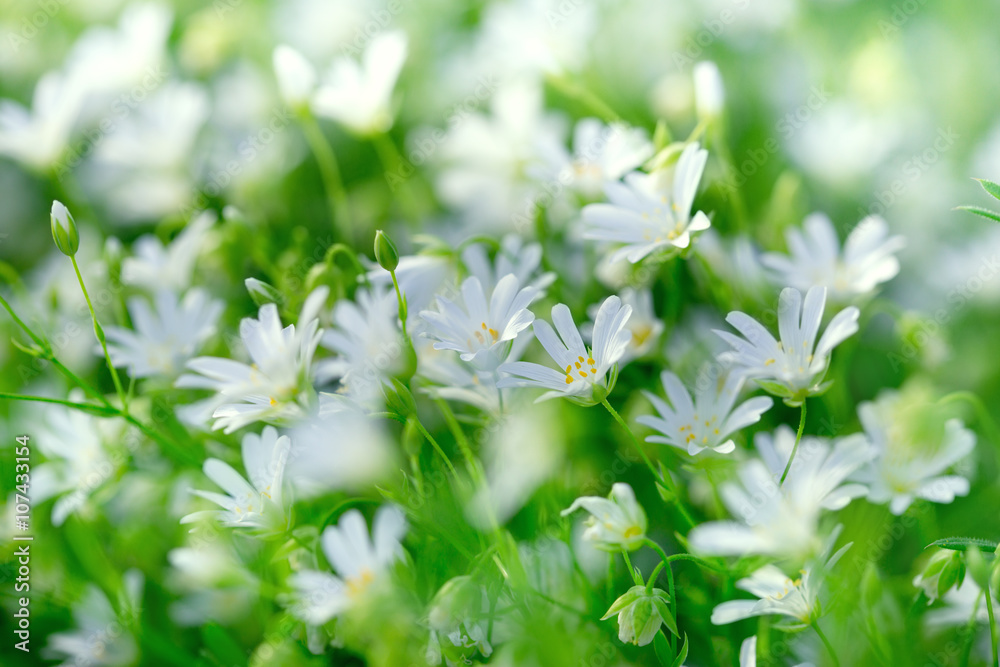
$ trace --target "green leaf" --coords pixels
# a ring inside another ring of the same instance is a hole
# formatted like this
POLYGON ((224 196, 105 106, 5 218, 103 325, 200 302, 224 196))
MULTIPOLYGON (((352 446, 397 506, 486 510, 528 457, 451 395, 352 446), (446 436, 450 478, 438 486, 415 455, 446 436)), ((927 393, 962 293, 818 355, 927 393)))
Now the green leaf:
POLYGON ((934 546, 957 551, 966 551, 971 547, 975 547, 981 549, 988 549, 992 551, 998 548, 998 542, 982 538, 964 537, 950 537, 931 542, 926 548, 934 546))
POLYGON ((688 644, 688 640, 686 632, 684 636, 684 641, 676 659, 671 667, 681 667, 685 661, 688 655, 689 648, 688 644))
POLYGON ((675 655, 669 645, 665 636, 661 633, 657 633, 654 639, 654 650, 661 667, 673 667, 675 655))
POLYGON ((680 637, 674 617, 664 601, 658 597, 654 597, 654 604, 663 621, 663 624, 676 636, 680 637))
POLYGON ((960 206, 955 209, 960 210, 967 211, 972 213, 992 220, 1000 223, 1000 214, 984 208, 976 206, 960 206))
POLYGON ((221 626, 216 623, 210 623, 202 627, 201 633, 205 648, 223 665, 240 665, 246 663, 246 655, 241 645, 221 626))
POLYGON ((986 179, 974 179, 979 182, 983 189, 995 199, 1000 200, 1000 184, 995 183, 986 179))

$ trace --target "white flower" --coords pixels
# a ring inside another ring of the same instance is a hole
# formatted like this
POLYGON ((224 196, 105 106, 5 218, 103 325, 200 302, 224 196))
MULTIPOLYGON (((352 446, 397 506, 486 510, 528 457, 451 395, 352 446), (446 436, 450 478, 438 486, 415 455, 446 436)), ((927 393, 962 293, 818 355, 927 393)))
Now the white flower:
POLYGON ((364 136, 387 131, 393 124, 393 111, 391 107, 391 98, 396 81, 407 55, 407 36, 398 31, 381 32, 371 40, 365 50, 360 64, 354 60, 346 57, 334 61, 325 79, 321 82, 312 99, 312 109, 318 115, 327 117, 341 123, 354 133, 364 136))
POLYGON ((335 491, 360 491, 373 484, 383 481, 388 472, 394 469, 396 445, 384 428, 384 424, 365 414, 348 400, 321 393, 319 414, 295 427, 291 434, 293 444, 289 458, 288 473, 294 481, 298 497, 312 497, 335 491))
POLYGON ((180 523, 190 523, 206 516, 214 517, 229 527, 245 527, 278 531, 284 529, 286 522, 282 496, 282 489, 285 467, 292 444, 288 436, 279 436, 275 428, 267 425, 260 435, 249 433, 244 436, 242 442, 242 457, 249 482, 228 464, 218 459, 210 458, 205 461, 203 468, 205 475, 223 489, 225 495, 214 492, 194 490, 191 492, 217 504, 223 509, 195 512, 182 518, 180 523))
POLYGON ((708 153, 695 142, 685 147, 674 169, 662 169, 649 174, 634 172, 626 176, 624 183, 608 183, 605 188, 609 203, 590 204, 583 209, 583 218, 589 226, 584 238, 625 244, 610 256, 612 262, 625 258, 634 263, 661 249, 685 249, 691 244, 692 233, 710 228, 711 222, 701 210, 691 217, 691 209, 707 159, 708 153))
POLYGON ((689 393, 677 376, 669 371, 663 371, 661 378, 669 403, 649 392, 644 393, 657 410, 659 416, 639 416, 637 421, 658 431, 663 435, 647 436, 646 441, 670 445, 685 450, 691 455, 695 455, 707 448, 720 453, 731 453, 736 447, 729 435, 759 421, 761 415, 772 407, 773 403, 769 397, 759 397, 751 398, 734 409, 734 405, 745 380, 744 375, 730 374, 724 378, 713 378, 703 375, 699 377, 699 388, 693 402, 689 393))
POLYGON ((876 401, 862 403, 858 408, 858 415, 866 434, 879 454, 870 464, 855 474, 854 479, 869 486, 868 501, 878 504, 889 503, 891 512, 896 515, 902 515, 914 500, 918 498, 947 505, 957 496, 966 496, 970 488, 969 480, 960 475, 945 475, 946 470, 971 453, 975 446, 976 436, 957 419, 947 420, 937 442, 918 441, 908 432, 906 420, 917 415, 897 412, 898 403, 902 397, 900 393, 889 391, 880 395, 876 401))
POLYGON ((37 171, 43 171, 53 167, 62 156, 69 142, 71 129, 76 121, 83 101, 84 92, 76 80, 58 72, 50 72, 43 76, 35 87, 32 106, 30 110, 11 100, 0 100, 0 154, 6 155, 37 171))
POLYGON ((87 586, 85 595, 73 606, 73 616, 76 627, 73 631, 51 633, 42 654, 46 660, 66 659, 59 667, 92 666, 123 667, 135 664, 139 656, 139 648, 133 631, 137 629, 142 605, 143 576, 139 570, 131 569, 123 574, 123 594, 119 602, 121 608, 118 613, 101 589, 91 584, 87 586))
POLYGON ((501 365, 498 371, 512 375, 497 382, 497 387, 537 387, 549 390, 538 401, 559 397, 566 397, 584 404, 593 404, 612 389, 617 378, 617 363, 624 356, 631 335, 626 327, 631 311, 631 306, 622 305, 618 296, 611 296, 606 299, 599 310, 593 328, 593 347, 588 351, 567 306, 561 303, 553 307, 551 313, 558 335, 547 322, 536 320, 533 325, 534 333, 560 370, 533 363, 516 361, 501 365))
POLYGON ((404 514, 395 506, 383 506, 376 513, 370 538, 364 517, 355 509, 347 511, 336 526, 327 527, 321 537, 323 551, 337 575, 311 570, 302 570, 289 577, 289 584, 296 589, 295 601, 291 608, 292 614, 312 625, 320 625, 345 612, 403 555, 401 541, 407 529, 404 514))
POLYGON ((665 591, 656 588, 647 591, 645 586, 635 585, 615 601, 601 620, 605 620, 614 615, 618 616, 620 642, 643 646, 652 642, 661 625, 666 624, 669 630, 675 634, 677 633, 676 622, 669 610, 670 597, 665 591))
POLYGON ((710 61, 702 61, 695 64, 692 71, 694 82, 694 88, 697 114, 700 119, 706 120, 718 117, 722 111, 725 100, 725 92, 723 82, 717 65, 710 61))
POLYGON ((521 285, 533 287, 537 290, 536 300, 544 296, 544 290, 554 282, 556 275, 552 272, 536 275, 541 264, 542 250, 540 243, 525 243, 522 237, 515 234, 507 234, 502 238, 493 262, 488 257, 485 244, 479 243, 470 244, 462 251, 461 260, 471 275, 479 279, 485 292, 493 290, 500 278, 513 273, 521 285))
POLYGON ((307 104, 315 89, 317 76, 315 70, 300 52, 289 46, 282 44, 274 50, 272 58, 273 66, 282 98, 288 106, 295 108, 307 104))
POLYGON ((125 258, 122 263, 122 281, 127 284, 145 288, 152 291, 163 289, 172 289, 178 292, 184 292, 190 285, 192 273, 208 232, 216 220, 215 212, 206 211, 197 215, 167 247, 154 235, 146 235, 139 238, 133 246, 134 256, 125 258))
POLYGON ((726 355, 736 365, 744 368, 756 382, 770 393, 784 398, 786 404, 797 407, 809 396, 816 395, 826 390, 832 382, 821 384, 829 365, 831 352, 835 347, 857 331, 859 312, 856 307, 848 307, 835 315, 817 342, 817 335, 822 321, 826 297, 826 287, 813 287, 807 292, 804 303, 800 292, 793 288, 784 288, 779 297, 778 322, 781 341, 777 341, 767 329, 745 313, 734 311, 727 316, 727 321, 742 334, 742 338, 728 332, 716 331, 734 349, 726 355))
POLYGON ((573 131, 573 154, 564 150, 560 143, 556 160, 554 177, 588 199, 599 197, 608 181, 618 181, 626 174, 636 169, 653 155, 654 149, 645 131, 640 128, 633 128, 621 123, 606 125, 596 118, 586 118, 579 121, 573 131))
POLYGON ((336 357, 318 362, 316 375, 319 382, 338 379, 342 392, 360 401, 371 400, 379 395, 383 384, 390 382, 392 377, 406 366, 406 351, 397 316, 398 302, 394 292, 383 288, 374 288, 370 290, 360 289, 356 292, 354 301, 344 299, 337 302, 332 312, 333 327, 323 333, 321 345, 337 353, 336 357))
POLYGON ((778 253, 766 253, 761 258, 761 262, 776 273, 781 283, 804 291, 814 286, 826 286, 831 302, 846 303, 871 293, 878 285, 891 279, 899 272, 900 266, 894 254, 904 246, 905 242, 901 236, 889 236, 888 224, 879 216, 867 216, 849 233, 842 250, 832 221, 825 215, 818 213, 808 216, 803 225, 805 233, 790 227, 786 233, 789 256, 778 253))
POLYGON ((259 309, 259 319, 245 318, 240 325, 241 337, 253 361, 252 365, 225 358, 199 357, 188 362, 188 368, 198 374, 183 374, 175 383, 176 387, 212 389, 230 401, 215 409, 213 429, 223 428, 229 433, 256 421, 281 423, 302 418, 311 409, 315 393, 312 386, 312 359, 322 334, 317 316, 328 294, 327 287, 319 287, 307 298, 300 314, 298 326, 282 327, 276 304, 267 304, 259 309))
POLYGON ((518 278, 513 274, 507 274, 498 281, 488 301, 478 277, 472 276, 463 281, 461 288, 462 306, 442 296, 437 297, 437 311, 422 311, 421 316, 431 329, 425 334, 436 340, 435 349, 458 351, 462 360, 485 370, 493 369, 507 359, 513 339, 534 321, 534 315, 527 308, 537 296, 537 289, 530 287, 521 287, 518 278))
MULTIPOLYGON (((654 313, 652 293, 649 288, 637 289, 627 287, 621 291, 620 296, 622 303, 632 308, 632 314, 628 321, 627 327, 632 336, 622 360, 624 362, 643 357, 653 352, 665 328, 665 323, 654 313)), ((595 319, 600 307, 600 303, 588 307, 588 315, 595 319)), ((585 327, 583 333, 586 338, 592 338, 592 331, 589 327, 585 327)))
MULTIPOLYGON (((110 420, 99 420, 83 412, 54 406, 43 413, 38 437, 39 447, 48 461, 31 468, 31 497, 33 502, 41 503, 55 496, 61 496, 52 507, 51 521, 54 526, 61 526, 67 517, 84 506, 90 496, 101 488, 103 483, 115 475, 123 460, 119 457, 110 457, 105 444, 120 440, 122 433, 119 426, 110 420)), ((84 396, 80 390, 74 390, 69 395, 69 400, 82 401, 84 396)))
POLYGON ((862 434, 855 434, 835 441, 831 446, 821 439, 812 437, 802 438, 798 452, 784 484, 779 487, 778 483, 793 446, 795 435, 787 426, 781 426, 772 439, 767 433, 757 433, 755 444, 763 460, 750 460, 738 470, 739 483, 725 482, 720 490, 723 503, 740 521, 713 521, 696 526, 688 537, 694 551, 721 556, 740 556, 759 554, 800 559, 817 551, 816 532, 822 511, 843 509, 853 498, 865 495, 866 487, 855 483, 846 483, 850 475, 872 458, 874 452, 862 434))
POLYGON ((793 579, 773 565, 767 565, 736 583, 737 587, 754 595, 759 600, 734 600, 721 603, 713 611, 711 620, 714 625, 723 625, 756 616, 779 615, 791 618, 792 622, 783 627, 792 629, 810 625, 822 616, 822 608, 819 602, 819 596, 826 576, 853 543, 849 543, 827 558, 842 528, 838 526, 831 535, 822 554, 799 572, 800 576, 793 579))
POLYGON ((639 548, 646 537, 647 519, 644 510, 637 502, 632 488, 626 483, 615 483, 608 498, 589 496, 577 498, 569 508, 561 512, 564 517, 581 507, 592 515, 587 521, 587 529, 583 535, 583 539, 592 542, 597 548, 608 551, 616 551, 623 549, 630 551, 639 548))
POLYGON ((115 366, 127 366, 131 376, 137 378, 161 375, 173 378, 203 343, 215 333, 217 321, 223 310, 222 302, 212 299, 202 290, 195 288, 179 299, 177 294, 166 289, 158 291, 155 297, 155 309, 151 309, 148 301, 139 297, 128 299, 128 309, 135 331, 111 325, 105 327, 109 353, 115 366))

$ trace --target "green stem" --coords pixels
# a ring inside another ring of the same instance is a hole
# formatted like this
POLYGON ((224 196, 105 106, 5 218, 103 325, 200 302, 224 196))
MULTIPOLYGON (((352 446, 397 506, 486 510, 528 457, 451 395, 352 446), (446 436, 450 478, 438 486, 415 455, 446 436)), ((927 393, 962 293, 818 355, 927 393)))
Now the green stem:
MULTIPOLYGON (((968 667, 973 643, 974 641, 978 615, 978 611, 982 598, 977 597, 973 606, 972 613, 965 630, 967 635, 963 653, 960 662, 960 667, 968 667)), ((990 595, 987 591, 986 595, 990 595)))
POLYGON ((470 473, 474 476, 478 484, 485 486, 485 481, 478 461, 472 451, 469 441, 449 404, 443 398, 435 398, 434 401, 438 406, 464 458, 470 473))
POLYGON ((1000 429, 981 400, 975 393, 968 391, 958 391, 949 394, 941 398, 937 403, 944 404, 952 402, 964 401, 971 405, 975 412, 981 426, 987 433, 988 437, 992 440, 995 446, 1000 446, 1000 429))
POLYGON ((404 338, 407 342, 407 344, 412 346, 407 330, 408 308, 403 294, 400 289, 396 274, 393 270, 389 271, 396 294, 399 307, 399 312, 404 338))
POLYGON ((120 413, 116 408, 99 405, 95 405, 75 402, 67 400, 55 399, 46 397, 8 393, 0 393, 0 399, 16 400, 34 402, 39 402, 62 405, 69 407, 91 414, 102 416, 118 416, 120 413))
POLYGON ((839 667, 840 664, 835 651, 832 645, 820 628, 817 622, 814 621, 811 625, 828 651, 835 666, 839 667))
POLYGON ((992 595, 988 587, 984 593, 989 621, 989 625, 991 646, 994 667, 1000 667, 1000 653, 998 653, 997 636, 997 630, 992 601, 992 595))
POLYGON ((646 587, 647 593, 652 591, 658 575, 663 568, 667 566, 667 563, 664 561, 660 561, 654 569, 647 582, 646 587))
MULTIPOLYGON (((668 582, 668 595, 670 600, 670 604, 673 608, 673 614, 676 621, 679 611, 675 594, 675 587, 670 558, 666 554, 659 544, 647 537, 643 541, 656 551, 660 557, 662 564, 666 565, 666 570, 668 582)), ((667 637, 672 651, 676 650, 675 640, 672 634, 667 637)))
MULTIPOLYGON (((383 132, 373 136, 372 141, 384 169, 388 172, 395 172, 401 168, 405 161, 389 135, 383 132)), ((416 224, 420 222, 420 208, 413 196, 409 181, 400 184, 400 198, 404 213, 411 223, 416 224)))
POLYGON ((650 460, 636 437, 627 424, 617 411, 612 407, 606 397, 601 399, 601 403, 629 435, 633 443, 656 480, 666 489, 672 494, 674 503, 689 528, 693 527, 695 523, 681 500, 677 489, 669 475, 664 477, 657 471, 650 460))
POLYGON ((690 561, 703 567, 717 572, 724 573, 724 569, 703 559, 688 553, 681 553, 669 556, 667 560, 671 563, 678 561, 690 561))
POLYGON ((341 177, 338 163, 335 154, 312 113, 306 111, 300 114, 300 121, 307 141, 318 163, 326 192, 328 205, 334 232, 344 241, 350 242, 352 238, 348 199, 341 177))
POLYGON ((325 263, 332 264, 337 255, 344 255, 349 259, 366 287, 371 288, 371 284, 368 278, 368 272, 360 262, 354 250, 344 243, 335 243, 328 248, 324 259, 325 263))
POLYGON ((78 280, 89 309, 92 318, 95 331, 95 335, 101 345, 107 366, 110 372, 118 395, 122 405, 123 412, 127 413, 127 398, 124 389, 117 372, 110 358, 106 343, 106 338, 98 320, 77 262, 75 256, 71 256, 70 258, 78 280))
POLYGON ((434 438, 427 430, 416 416, 413 417, 413 422, 424 437, 432 446, 442 459, 452 477, 458 480, 457 472, 446 454, 434 438))
POLYGON ((587 106, 603 120, 608 123, 621 121, 621 117, 603 100, 586 87, 563 76, 551 75, 545 79, 551 86, 567 97, 578 101, 587 106))
POLYGON ((779 487, 783 484, 789 472, 801 440, 806 420, 806 402, 804 399, 801 408, 800 424, 799 425, 794 445, 785 468, 780 479, 779 487))
POLYGON ((644 585, 644 583, 639 575, 633 567, 629 556, 627 551, 623 548, 621 551, 631 577, 632 577, 634 584, 638 586, 644 585))

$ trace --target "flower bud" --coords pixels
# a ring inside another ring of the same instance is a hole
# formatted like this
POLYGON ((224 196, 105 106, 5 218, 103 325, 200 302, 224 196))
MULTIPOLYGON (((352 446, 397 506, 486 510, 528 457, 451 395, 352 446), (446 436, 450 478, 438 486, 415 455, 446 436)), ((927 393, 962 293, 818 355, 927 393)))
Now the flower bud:
POLYGON ((724 102, 725 94, 721 75, 717 66, 712 61, 703 61, 696 64, 693 69, 696 106, 698 117, 703 120, 710 120, 717 117, 721 114, 724 102))
POLYGON ((374 245, 374 251, 376 259, 379 265, 386 270, 392 272, 397 268, 399 261, 399 257, 397 249, 389 237, 381 230, 377 230, 374 245))
POLYGON ((619 630, 619 639, 624 643, 630 643, 640 646, 645 646, 652 642, 661 625, 666 625, 668 629, 676 635, 678 634, 676 623, 668 607, 669 597, 665 591, 658 589, 647 590, 644 586, 636 585, 616 600, 601 620, 604 620, 618 614, 619 630))
POLYGON ((270 303, 281 304, 284 300, 282 295, 276 288, 269 284, 254 278, 246 278, 245 285, 254 303, 259 307, 270 303))
POLYGON ((942 550, 937 553, 929 560, 922 573, 915 578, 913 582, 915 586, 922 588, 928 599, 933 601, 941 597, 949 590, 962 582, 965 576, 966 566, 961 552, 946 550, 942 550))
POLYGON ((286 45, 279 45, 273 53, 273 65, 282 98, 290 107, 301 107, 307 105, 316 85, 316 73, 312 66, 301 53, 286 45))
POLYGON ((50 219, 53 238, 58 249, 65 255, 71 257, 77 253, 79 246, 79 235, 75 221, 71 213, 61 202, 54 200, 51 208, 50 219))

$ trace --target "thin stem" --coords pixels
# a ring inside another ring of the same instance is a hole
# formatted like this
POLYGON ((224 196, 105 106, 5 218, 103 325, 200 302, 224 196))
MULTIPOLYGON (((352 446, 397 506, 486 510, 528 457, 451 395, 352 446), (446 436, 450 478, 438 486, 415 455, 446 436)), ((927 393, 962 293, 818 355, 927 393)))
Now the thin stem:
POLYGON ((441 458, 448 469, 453 478, 458 479, 457 472, 446 454, 437 442, 431 435, 416 416, 414 416, 413 422, 424 437, 432 446, 441 458))
POLYGON ((326 192, 328 205, 334 232, 343 240, 348 242, 352 240, 348 198, 341 178, 339 166, 334 152, 311 112, 307 110, 300 115, 301 124, 307 141, 318 163, 326 192))
POLYGON ((622 549, 622 554, 630 574, 632 578, 635 585, 645 585, 641 578, 633 567, 629 556, 627 550, 622 549))
POLYGON ((586 105, 606 122, 618 122, 622 118, 607 103, 586 87, 563 76, 552 75, 546 78, 548 83, 567 97, 578 101, 586 105))
POLYGON ((665 561, 661 561, 654 569, 648 580, 646 584, 646 588, 647 592, 651 592, 652 588, 653 588, 660 571, 668 565, 665 561))
MULTIPOLYGON (((982 597, 977 596, 973 608, 971 615, 965 630, 967 636, 962 656, 960 662, 960 667, 968 667, 971 651, 975 636, 975 632, 978 616, 978 612, 982 597)), ((989 593, 987 590, 986 594, 988 597, 989 593)))
POLYGON ((670 555, 667 559, 670 563, 678 561, 689 561, 711 570, 718 572, 725 572, 724 569, 699 557, 686 553, 670 555))
MULTIPOLYGON (((405 160, 396 147, 390 136, 384 132, 373 135, 372 140, 384 169, 388 172, 402 172, 401 167, 405 164, 405 160)), ((413 196, 409 181, 400 184, 400 199, 403 206, 405 216, 414 224, 418 223, 420 219, 420 208, 413 196)), ((390 190, 396 191, 395 187, 390 190)))
POLYGON ((801 440, 806 420, 806 400, 802 401, 800 421, 795 442, 791 453, 785 468, 780 479, 779 486, 783 485, 791 467, 801 440))
POLYGON ((610 404, 606 397, 601 399, 602 404, 629 435, 633 443, 656 480, 672 494, 674 503, 689 528, 693 527, 695 523, 686 509, 672 480, 668 475, 665 477, 660 475, 653 465, 635 435, 621 416, 610 404))
POLYGON ((435 398, 434 401, 438 406, 463 456, 466 460, 467 466, 470 472, 476 479, 478 483, 485 485, 480 469, 479 463, 472 451, 469 441, 449 404, 443 398, 435 398))
POLYGON ((0 399, 16 400, 34 402, 40 402, 61 405, 79 410, 90 414, 94 414, 102 416, 118 416, 120 413, 116 408, 99 405, 95 405, 75 402, 67 400, 55 399, 46 397, 8 393, 0 393, 0 399))
POLYGON ((992 595, 988 587, 984 592, 989 622, 990 638, 994 667, 1000 667, 1000 653, 998 653, 996 622, 992 602, 992 595))
POLYGON ((404 337, 409 345, 409 336, 407 330, 408 309, 406 301, 403 294, 400 289, 397 277, 395 271, 389 271, 396 294, 399 307, 399 313, 404 337))
POLYGON ((839 667, 840 664, 835 651, 832 645, 817 623, 813 621, 812 626, 829 653, 833 662, 836 667, 839 667))
MULTIPOLYGON (((670 559, 659 544, 647 537, 643 541, 657 552, 666 568, 668 583, 668 595, 670 600, 670 604, 673 608, 673 612, 675 621, 678 615, 678 607, 675 595, 675 590, 674 579, 670 559)), ((671 634, 668 638, 672 652, 676 650, 675 638, 671 634)))
POLYGON ((75 256, 71 256, 70 258, 78 280, 89 309, 93 322, 95 330, 95 335, 101 345, 107 366, 111 374, 115 387, 123 408, 123 412, 127 413, 127 397, 115 367, 110 358, 106 343, 106 338, 99 323, 77 262, 75 256))
POLYGON ((368 277, 368 272, 360 262, 354 250, 344 243, 335 243, 328 248, 325 255, 325 263, 332 263, 335 259, 337 255, 341 254, 348 257, 366 287, 371 288, 371 284, 368 277))

